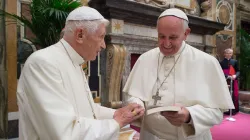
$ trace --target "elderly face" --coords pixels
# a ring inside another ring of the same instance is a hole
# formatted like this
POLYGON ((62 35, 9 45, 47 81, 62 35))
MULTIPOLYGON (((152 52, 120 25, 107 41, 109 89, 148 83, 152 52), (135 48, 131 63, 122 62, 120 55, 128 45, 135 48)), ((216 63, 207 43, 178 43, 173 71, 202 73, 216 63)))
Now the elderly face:
POLYGON ((167 16, 159 19, 157 27, 158 35, 158 45, 160 49, 161 52, 166 56, 172 55, 176 53, 177 53, 181 46, 183 41, 186 40, 188 33, 189 35, 190 29, 188 28, 185 32, 184 30, 183 23, 182 19, 172 16, 167 16))
POLYGON ((229 51, 225 51, 224 54, 225 58, 230 59, 232 57, 233 53, 232 51, 228 50, 229 51))
POLYGON ((85 29, 83 32, 84 35, 80 41, 78 41, 79 48, 80 48, 78 53, 84 58, 84 60, 88 61, 95 60, 96 58, 96 57, 101 50, 106 48, 106 47, 105 43, 104 38, 106 34, 106 28, 105 24, 100 24, 98 28, 95 32, 91 33, 88 33, 85 29))

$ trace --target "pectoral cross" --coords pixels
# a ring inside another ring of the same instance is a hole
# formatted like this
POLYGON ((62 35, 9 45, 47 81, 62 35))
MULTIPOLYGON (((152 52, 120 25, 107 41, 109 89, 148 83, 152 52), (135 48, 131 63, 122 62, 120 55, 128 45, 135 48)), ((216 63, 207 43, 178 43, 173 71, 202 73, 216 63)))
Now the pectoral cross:
POLYGON ((156 106, 158 100, 161 100, 161 96, 159 96, 159 92, 157 92, 156 95, 152 96, 152 99, 154 99, 154 105, 156 106))

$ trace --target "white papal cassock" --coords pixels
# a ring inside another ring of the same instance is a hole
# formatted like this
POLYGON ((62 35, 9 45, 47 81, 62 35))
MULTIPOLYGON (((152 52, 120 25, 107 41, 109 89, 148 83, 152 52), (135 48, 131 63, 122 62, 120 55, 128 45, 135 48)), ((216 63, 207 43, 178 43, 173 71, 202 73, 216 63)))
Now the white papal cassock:
POLYGON ((157 106, 170 106, 176 104, 185 106, 189 111, 192 119, 189 124, 185 124, 180 127, 176 127, 172 125, 162 116, 158 113, 147 116, 144 116, 141 128, 141 140, 160 140, 158 139, 167 140, 211 140, 210 128, 214 125, 218 124, 222 121, 223 115, 223 111, 230 108, 234 108, 226 82, 224 75, 218 62, 215 58, 183 42, 180 50, 173 56, 164 57, 158 47, 140 56, 131 72, 127 82, 124 88, 124 92, 128 93, 129 97, 128 102, 135 102, 145 106, 147 108, 151 108, 154 102, 152 96, 156 94, 157 89, 161 84, 164 81, 159 90, 159 95, 161 96, 161 100, 157 102, 157 106), (176 65, 165 82, 164 80, 170 71, 178 57, 180 57, 176 64, 176 65), (183 52, 180 51, 184 48, 183 52))
POLYGON ((86 78, 81 66, 84 61, 69 45, 66 41, 62 39, 61 42, 44 49, 36 52, 31 55, 26 62, 21 76, 19 81, 17 94, 20 118, 19 119, 19 140, 113 140, 118 139, 119 131, 119 124, 113 119, 114 110, 99 106, 94 103, 90 91, 86 78), (94 119, 93 114, 93 110, 96 115, 97 119, 94 119))

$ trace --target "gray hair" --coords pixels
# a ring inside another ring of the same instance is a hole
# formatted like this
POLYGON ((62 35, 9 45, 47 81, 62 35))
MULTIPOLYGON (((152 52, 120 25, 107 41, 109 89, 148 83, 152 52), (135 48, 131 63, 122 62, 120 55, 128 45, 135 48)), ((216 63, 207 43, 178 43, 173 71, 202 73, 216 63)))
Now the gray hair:
POLYGON ((189 28, 188 22, 187 21, 183 19, 182 21, 184 32, 189 28))
POLYGON ((228 48, 224 50, 224 53, 227 53, 232 52, 233 54, 233 49, 229 48, 228 48))
POLYGON ((66 34, 68 33, 72 32, 71 33, 75 30, 79 28, 83 28, 87 30, 87 32, 91 34, 97 31, 98 27, 102 24, 106 24, 104 25, 107 26, 109 25, 109 21, 106 19, 103 19, 99 20, 86 21, 78 20, 72 20, 68 21, 65 23, 65 27, 63 31, 65 35, 66 34))

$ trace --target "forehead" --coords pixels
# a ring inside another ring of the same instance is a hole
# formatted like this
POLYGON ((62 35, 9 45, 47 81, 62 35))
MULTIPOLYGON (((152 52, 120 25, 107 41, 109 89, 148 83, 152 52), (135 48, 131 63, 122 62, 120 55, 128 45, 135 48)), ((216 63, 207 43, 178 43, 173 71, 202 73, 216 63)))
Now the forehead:
POLYGON ((182 19, 178 18, 174 16, 165 16, 167 17, 163 17, 159 19, 157 25, 157 29, 158 33, 169 33, 178 34, 178 33, 183 31, 183 26, 182 19))
POLYGON ((233 53, 233 51, 231 50, 225 50, 225 53, 233 53))

